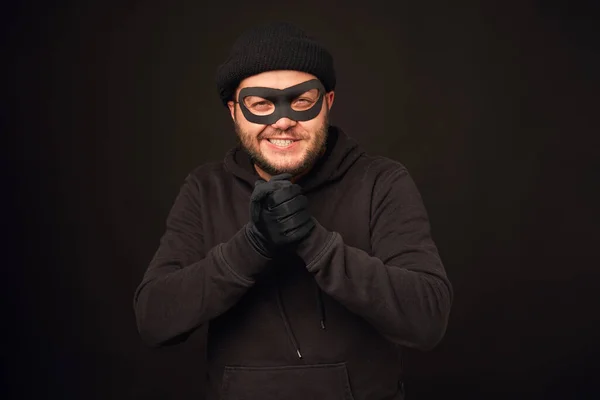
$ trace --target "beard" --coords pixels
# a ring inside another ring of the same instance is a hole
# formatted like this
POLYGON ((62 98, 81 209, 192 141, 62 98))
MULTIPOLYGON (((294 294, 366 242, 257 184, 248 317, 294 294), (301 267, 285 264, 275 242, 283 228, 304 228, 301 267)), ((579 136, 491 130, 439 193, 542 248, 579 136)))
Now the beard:
POLYGON ((288 173, 293 176, 297 176, 311 168, 318 160, 325 151, 328 136, 329 124, 329 111, 326 110, 325 118, 321 126, 320 126, 312 132, 308 132, 308 137, 296 131, 293 127, 284 131, 276 129, 263 131, 256 137, 251 134, 244 132, 237 122, 238 121, 234 121, 235 130, 237 135, 238 142, 247 153, 254 165, 258 167, 271 176, 288 173), (280 166, 274 164, 269 161, 261 151, 256 139, 260 140, 265 137, 276 136, 281 133, 285 133, 286 135, 303 139, 313 139, 308 146, 302 159, 294 165, 280 166))

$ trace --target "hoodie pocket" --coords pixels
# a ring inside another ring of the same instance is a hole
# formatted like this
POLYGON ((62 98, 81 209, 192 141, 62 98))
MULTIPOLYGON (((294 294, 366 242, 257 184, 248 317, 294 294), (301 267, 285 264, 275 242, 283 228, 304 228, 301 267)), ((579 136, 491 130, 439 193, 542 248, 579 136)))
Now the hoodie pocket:
POLYGON ((289 400, 299 399, 306 400, 312 399, 327 400, 354 400, 351 390, 345 363, 328 364, 301 366, 269 367, 235 367, 229 366, 225 367, 222 384, 222 400, 280 400, 284 399, 289 400))

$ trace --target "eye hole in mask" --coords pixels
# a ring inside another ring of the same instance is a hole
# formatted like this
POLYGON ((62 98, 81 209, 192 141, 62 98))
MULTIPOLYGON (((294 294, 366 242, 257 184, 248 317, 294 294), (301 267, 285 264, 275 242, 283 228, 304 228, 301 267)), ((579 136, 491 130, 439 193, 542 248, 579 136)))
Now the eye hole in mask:
MULTIPOLYGON (((275 103, 271 100, 258 96, 246 96, 243 100, 245 107, 253 114, 259 116, 271 115, 275 110, 275 103)), ((305 111, 313 107, 319 99, 320 94, 318 89, 312 89, 289 101, 290 108, 294 111, 305 111)))
POLYGON ((324 87, 318 79, 314 79, 283 89, 278 89, 262 87, 251 87, 243 88, 239 94, 237 103, 239 104, 243 114, 248 121, 258 124, 274 124, 281 118, 286 117, 296 121, 305 121, 313 119, 320 113, 325 92, 324 87))

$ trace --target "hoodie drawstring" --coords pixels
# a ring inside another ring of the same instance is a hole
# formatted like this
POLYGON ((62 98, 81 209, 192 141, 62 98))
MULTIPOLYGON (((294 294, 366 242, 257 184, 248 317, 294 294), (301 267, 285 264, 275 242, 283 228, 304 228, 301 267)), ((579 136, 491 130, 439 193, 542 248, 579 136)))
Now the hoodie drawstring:
POLYGON ((294 347, 299 358, 301 359, 302 357, 297 341, 290 326, 287 316, 284 309, 280 289, 278 284, 277 287, 277 301, 280 314, 285 326, 288 335, 294 347))
POLYGON ((326 329, 325 322, 325 309, 322 297, 322 292, 319 286, 315 282, 316 291, 317 307, 317 311, 320 317, 320 319, 321 329, 325 330, 326 329))
MULTIPOLYGON (((291 342, 296 351, 296 353, 300 359, 302 359, 302 355, 296 338, 291 327, 283 305, 282 297, 280 288, 277 283, 277 303, 280 315, 283 321, 286 331, 291 342)), ((325 308, 322 297, 322 292, 319 286, 315 283, 316 292, 317 308, 317 312, 320 318, 320 323, 321 329, 325 330, 326 328, 325 323, 326 319, 325 308)))

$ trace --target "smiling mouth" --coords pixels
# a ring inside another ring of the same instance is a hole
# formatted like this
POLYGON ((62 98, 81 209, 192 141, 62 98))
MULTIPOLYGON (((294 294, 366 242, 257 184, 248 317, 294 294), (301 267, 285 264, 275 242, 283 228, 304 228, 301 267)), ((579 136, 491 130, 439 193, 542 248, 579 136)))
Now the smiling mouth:
POLYGON ((270 143, 278 147, 287 147, 291 145, 297 141, 298 140, 288 139, 267 139, 270 143))

